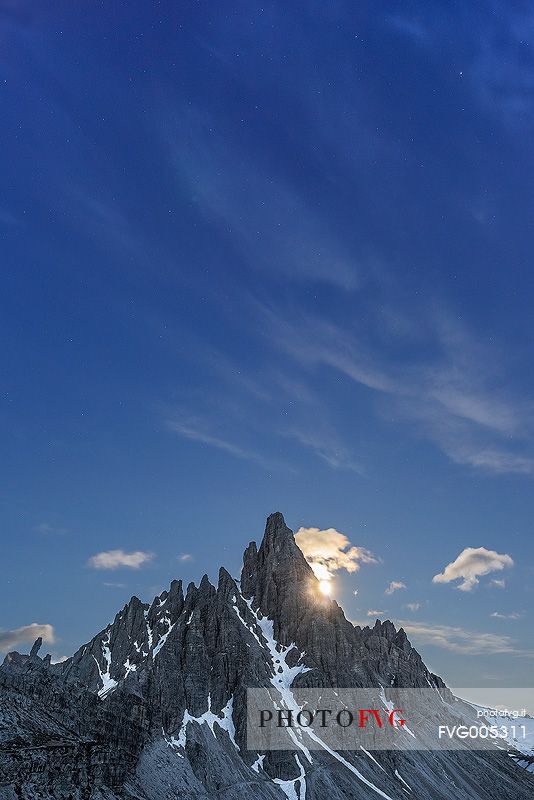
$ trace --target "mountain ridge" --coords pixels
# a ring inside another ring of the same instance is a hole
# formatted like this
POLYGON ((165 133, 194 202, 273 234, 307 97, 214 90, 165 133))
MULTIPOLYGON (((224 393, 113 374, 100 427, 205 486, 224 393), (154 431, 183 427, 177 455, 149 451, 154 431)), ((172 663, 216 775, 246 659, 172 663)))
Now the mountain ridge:
POLYGON ((352 625, 336 601, 319 593, 316 579, 279 511, 268 518, 260 548, 252 541, 246 549, 239 581, 221 566, 216 587, 204 575, 198 586, 190 582, 184 594, 182 582, 175 580, 148 605, 134 595, 104 629, 62 664, 51 665, 33 649, 30 656, 9 653, 0 671, 0 799, 45 797, 159 800, 186 798, 237 800, 252 793, 259 799, 318 800, 380 796, 396 800, 408 792, 395 771, 402 775, 414 797, 448 800, 489 800, 496 775, 503 788, 502 798, 526 798, 533 782, 521 787, 522 773, 508 758, 499 763, 484 754, 473 755, 469 766, 459 758, 420 752, 416 764, 411 754, 383 752, 372 757, 357 752, 342 756, 324 751, 309 757, 302 751, 249 752, 246 741, 246 694, 248 687, 273 688, 284 693, 300 687, 428 686, 447 692, 444 682, 428 670, 404 633, 387 620, 365 628, 352 625), (454 794, 443 774, 455 782, 454 794))

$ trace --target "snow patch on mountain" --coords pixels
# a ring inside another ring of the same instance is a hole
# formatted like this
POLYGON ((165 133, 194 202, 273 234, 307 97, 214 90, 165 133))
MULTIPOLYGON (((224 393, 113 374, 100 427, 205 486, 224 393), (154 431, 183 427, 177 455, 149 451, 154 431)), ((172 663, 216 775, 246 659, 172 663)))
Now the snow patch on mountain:
POLYGON ((298 757, 298 755, 294 755, 295 759, 300 771, 299 777, 289 780, 285 780, 274 778, 273 782, 279 786, 286 795, 289 800, 306 800, 306 789, 305 770, 298 757), (299 787, 298 794, 297 793, 297 783, 299 787))
MULTIPOLYGON (((310 670, 303 664, 298 664, 294 667, 289 667, 286 660, 288 653, 295 648, 295 644, 285 647, 277 642, 274 636, 274 625, 272 621, 257 614, 252 607, 252 601, 243 598, 261 631, 266 642, 273 666, 273 677, 271 682, 281 695, 285 707, 296 712, 301 710, 291 690, 292 684, 297 675, 310 670)), ((356 776, 359 780, 385 800, 392 800, 392 798, 363 776, 356 767, 327 745, 310 728, 288 728, 287 731, 295 743, 304 753, 310 764, 312 763, 312 755, 302 742, 302 734, 307 735, 356 776), (297 740, 298 733, 300 741, 297 740)), ((287 797, 291 800, 302 800, 296 795, 295 781, 285 781, 284 785, 287 797), (292 791, 293 795, 286 792, 292 791)), ((305 787, 301 798, 305 798, 305 787)))
POLYGON ((214 727, 216 723, 220 729, 227 732, 232 743, 237 750, 240 750, 239 746, 235 740, 235 728, 233 720, 233 696, 228 702, 221 712, 222 716, 213 713, 211 709, 211 695, 208 693, 208 710, 198 717, 191 715, 187 709, 185 710, 178 736, 167 736, 164 732, 164 737, 168 744, 176 748, 185 749, 187 741, 187 728, 190 723, 195 723, 199 725, 207 724, 215 737, 214 727))
POLYGON ((153 657, 155 658, 165 643, 174 626, 171 622, 169 617, 165 615, 163 622, 167 623, 167 631, 161 636, 153 650, 153 657))
MULTIPOLYGON (((379 695, 385 709, 391 714, 395 710, 394 703, 386 698, 385 691, 382 686, 380 689, 379 695)), ((402 730, 414 738, 417 738, 413 732, 409 729, 405 722, 403 726, 395 726, 395 730, 402 730)))
POLYGON ((102 653, 107 671, 103 672, 95 656, 93 656, 102 682, 102 686, 98 693, 99 697, 102 699, 113 691, 116 687, 118 682, 115 679, 111 678, 110 672, 111 662, 111 653, 109 645, 110 639, 110 632, 108 629, 106 637, 102 641, 101 645, 102 649, 102 653))

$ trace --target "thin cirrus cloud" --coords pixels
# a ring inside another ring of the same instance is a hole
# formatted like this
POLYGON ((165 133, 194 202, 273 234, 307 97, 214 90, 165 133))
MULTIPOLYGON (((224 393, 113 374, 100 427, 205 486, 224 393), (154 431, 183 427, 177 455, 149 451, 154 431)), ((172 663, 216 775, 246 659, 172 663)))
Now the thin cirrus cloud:
POLYGON ((433 582, 447 584, 457 580, 464 579, 455 587, 465 592, 473 590, 479 584, 479 578, 495 571, 499 571, 514 566, 513 559, 507 554, 501 554, 483 547, 477 548, 468 547, 463 550, 454 561, 448 564, 442 572, 433 577, 433 582))
POLYGON ((493 618, 504 620, 517 620, 523 617, 522 613, 516 612, 504 613, 495 611, 489 615, 493 618))
POLYGON ((401 581, 391 581, 387 588, 385 590, 385 595, 392 595, 396 591, 407 588, 405 583, 401 581))
POLYGON ((387 613, 387 611, 383 610, 377 610, 371 609, 367 611, 367 617, 380 617, 387 613))
POLYGON ((193 561, 193 555, 188 553, 183 553, 178 556, 178 560, 181 562, 186 562, 193 561))
POLYGON ((534 658, 534 651, 524 650, 509 636, 468 630, 458 626, 451 626, 402 620, 398 620, 397 624, 403 627, 408 636, 418 645, 430 645, 456 653, 467 655, 492 655, 507 654, 534 658))
MULTIPOLYGON (((278 384, 287 398, 281 402, 299 403, 300 421, 283 427, 273 423, 273 435, 292 439, 334 469, 347 469, 365 475, 365 467, 353 453, 351 438, 344 429, 343 416, 337 417, 335 429, 329 421, 317 386, 330 374, 337 373, 349 380, 342 382, 346 393, 353 393, 354 386, 363 387, 374 401, 370 413, 411 427, 414 434, 430 441, 452 462, 486 474, 512 474, 534 476, 534 457, 528 451, 534 449, 534 437, 527 402, 502 385, 512 386, 512 381, 502 381, 502 367, 497 356, 443 310, 429 316, 424 309, 419 316, 430 346, 423 360, 407 355, 403 359, 391 358, 390 345, 403 337, 409 342, 417 333, 410 322, 414 315, 401 305, 395 312, 385 310, 379 320, 368 314, 369 329, 377 328, 375 337, 359 329, 356 321, 346 325, 309 312, 288 311, 278 306, 270 306, 245 293, 242 299, 243 308, 262 322, 261 328, 277 358, 278 384), (296 375, 299 395, 292 396, 289 387, 296 375), (281 354, 290 360, 285 364, 281 354)), ((270 470, 281 466, 266 459, 259 448, 244 447, 236 437, 220 430, 220 425, 213 426, 213 409, 203 417, 182 412, 167 415, 167 428, 181 437, 227 452, 237 458, 255 462, 270 470)), ((244 413, 253 426, 264 432, 274 401, 272 383, 236 370, 248 400, 244 413)), ((220 388, 229 404, 228 420, 245 401, 233 383, 220 388)), ((277 403, 282 398, 279 391, 274 393, 277 403)))
POLYGON ((503 390, 502 373, 506 366, 487 345, 483 345, 444 310, 429 316, 428 310, 420 310, 421 329, 425 331, 429 346, 424 360, 405 356, 404 360, 391 357, 390 350, 402 335, 409 342, 417 333, 410 324, 408 308, 395 311, 395 328, 369 315, 367 328, 377 330, 374 339, 352 322, 346 325, 309 312, 288 314, 279 308, 257 302, 254 307, 256 316, 263 320, 263 329, 271 344, 295 362, 316 381, 318 370, 334 371, 367 390, 376 401, 375 412, 377 416, 396 419, 404 425, 411 425, 415 433, 431 441, 454 463, 491 474, 507 474, 534 475, 534 441, 528 403, 510 389, 503 390))
POLYGON ((120 549, 105 551, 93 555, 87 562, 90 567, 100 570, 113 570, 121 568, 138 569, 142 566, 150 562, 154 557, 152 553, 141 551, 126 552, 120 549))
POLYGON ((190 441, 197 442, 222 451, 240 459, 254 462, 267 469, 271 470, 277 466, 265 459, 262 455, 249 449, 243 448, 238 444, 214 434, 208 431, 205 423, 198 419, 189 418, 185 419, 181 418, 168 419, 166 423, 168 430, 190 441))
MULTIPOLYGON (((533 109, 531 90, 533 61, 532 57, 517 46, 525 30, 529 30, 532 20, 529 7, 500 4, 498 15, 492 6, 487 6, 487 13, 478 13, 476 27, 470 23, 471 12, 468 6, 454 10, 454 23, 467 39, 463 45, 469 56, 458 76, 464 82, 464 90, 470 92, 474 103, 478 103, 485 111, 494 115, 513 131, 524 125, 533 109)), ((408 38, 418 47, 425 47, 431 56, 433 46, 440 38, 445 26, 451 22, 447 17, 447 10, 444 5, 445 15, 437 18, 423 12, 417 20, 401 14, 390 15, 386 20, 389 25, 408 38)))
POLYGON ((166 119, 164 127, 171 160, 181 183, 187 182, 198 199, 198 208, 214 222, 214 230, 219 229, 223 238, 231 229, 233 246, 245 265, 270 273, 274 270, 293 282, 323 281, 347 290, 354 290, 360 282, 353 255, 331 228, 331 221, 312 204, 306 194, 290 184, 281 171, 274 177, 272 164, 268 172, 263 169, 257 159, 253 162, 242 153, 229 146, 228 140, 214 132, 220 127, 204 112, 187 106, 172 120, 166 119))
POLYGON ((37 638, 41 637, 44 642, 51 644, 55 643, 55 633, 52 624, 43 624, 33 623, 29 625, 10 630, 0 631, 0 651, 7 651, 22 644, 29 643, 33 643, 37 638))
POLYGON ((369 550, 351 544, 347 536, 333 528, 321 529, 314 527, 306 528, 302 527, 295 533, 295 541, 310 565, 316 577, 320 580, 331 580, 336 572, 342 569, 352 574, 360 569, 361 564, 375 564, 379 561, 369 550))
POLYGON ((56 535, 60 536, 64 535, 68 533, 68 529, 60 526, 53 525, 47 522, 42 522, 34 527, 34 531, 40 534, 47 535, 55 536, 56 535))
POLYGON ((164 414, 166 428, 182 438, 223 451, 236 458, 257 463, 270 471, 274 469, 294 470, 286 457, 282 463, 263 454, 260 443, 270 419, 272 436, 296 442, 300 447, 312 452, 332 469, 352 471, 363 476, 365 471, 346 442, 346 437, 340 436, 329 417, 329 411, 319 390, 279 367, 262 369, 260 373, 245 369, 222 352, 195 342, 188 348, 195 353, 197 364, 201 364, 212 382, 217 381, 217 404, 215 408, 204 401, 204 408, 199 413, 198 402, 194 414, 185 407, 167 410, 164 414), (243 436, 243 418, 247 421, 247 441, 259 442, 255 448, 241 446, 240 440, 243 436), (293 415, 290 422, 279 409, 294 409, 298 407, 298 422, 293 415), (224 415, 220 412, 224 405, 224 415), (285 422, 280 423, 281 415, 285 422))
POLYGON ((405 604, 405 608, 413 612, 417 612, 421 607, 421 603, 413 602, 414 603, 409 603, 405 604))
POLYGON ((331 467, 337 470, 342 469, 353 471, 360 475, 364 475, 364 469, 361 464, 355 461, 351 452, 335 433, 318 428, 316 423, 315 429, 311 426, 307 428, 296 426, 285 431, 284 435, 296 441, 303 447, 312 451, 323 461, 331 467))

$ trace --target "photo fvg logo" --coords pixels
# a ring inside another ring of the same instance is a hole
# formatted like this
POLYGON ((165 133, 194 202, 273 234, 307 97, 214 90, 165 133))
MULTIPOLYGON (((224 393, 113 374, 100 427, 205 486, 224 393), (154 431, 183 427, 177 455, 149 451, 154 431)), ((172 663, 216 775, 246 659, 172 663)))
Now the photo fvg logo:
POLYGON ((347 728, 354 726, 360 729, 365 729, 371 726, 378 730, 391 728, 404 727, 406 723, 402 709, 394 709, 385 711, 373 708, 361 708, 352 711, 348 709, 342 709, 336 712, 331 709, 303 709, 296 712, 289 709, 281 709, 277 710, 263 709, 259 710, 259 728, 265 728, 269 725, 278 728, 290 728, 297 727, 301 728, 312 727, 326 728, 335 725, 341 728, 347 728))
MULTIPOLYGON (((402 751, 429 750, 494 750, 500 738, 516 743, 527 736, 529 720, 500 703, 496 709, 474 705, 448 690, 441 691, 433 687, 412 688, 380 687, 357 688, 308 687, 285 689, 247 688, 247 748, 258 752, 299 749, 304 745, 307 749, 360 750, 402 751), (500 724, 490 725, 498 717, 500 724)), ((534 709, 534 690, 519 690, 518 697, 529 701, 517 704, 517 710, 534 709)))

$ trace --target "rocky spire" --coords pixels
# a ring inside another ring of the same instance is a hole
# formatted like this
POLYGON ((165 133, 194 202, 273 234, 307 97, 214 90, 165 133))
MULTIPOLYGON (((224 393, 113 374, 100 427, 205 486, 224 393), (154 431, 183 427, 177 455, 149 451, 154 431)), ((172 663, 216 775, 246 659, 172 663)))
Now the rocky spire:
POLYGON ((30 654, 30 658, 34 658, 37 657, 38 652, 41 647, 43 642, 42 637, 38 637, 35 641, 31 649, 30 654))
POLYGON ((277 619, 280 613, 289 613, 289 609, 284 607, 290 596, 296 596, 311 582, 316 580, 311 569, 295 542, 293 531, 286 525, 283 515, 276 511, 267 518, 263 540, 258 551, 255 542, 251 542, 245 551, 241 582, 241 588, 245 597, 253 598, 255 606, 266 616, 272 619, 277 619))
MULTIPOLYGON (((321 652, 321 659, 332 660, 331 654, 342 651, 349 657, 352 652, 353 627, 345 618, 343 612, 336 602, 320 593, 317 579, 296 542, 292 531, 286 524, 282 514, 277 512, 268 516, 264 537, 258 550, 254 542, 250 543, 245 553, 241 582, 241 589, 244 596, 252 601, 252 606, 264 616, 273 620, 276 639, 285 646, 295 643, 300 652, 307 651, 310 668, 314 666, 312 652, 321 652)), ((317 666, 323 668, 324 664, 317 662, 317 666)), ((327 672, 332 674, 329 666, 327 672)))
POLYGON ((271 553, 274 555, 279 555, 283 553, 294 552, 298 549, 295 543, 293 532, 286 524, 282 512, 274 512, 267 518, 264 536, 261 547, 266 553, 271 553))

